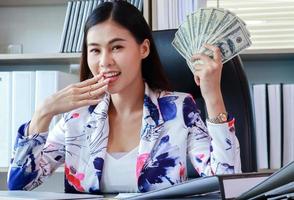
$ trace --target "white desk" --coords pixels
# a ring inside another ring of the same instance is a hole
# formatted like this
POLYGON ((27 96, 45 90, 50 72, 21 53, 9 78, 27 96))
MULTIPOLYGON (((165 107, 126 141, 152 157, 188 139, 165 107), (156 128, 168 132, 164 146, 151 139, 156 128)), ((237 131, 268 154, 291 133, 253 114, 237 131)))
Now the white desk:
MULTIPOLYGON (((81 199, 86 200, 84 199, 92 200, 96 199, 100 200, 105 199, 110 200, 117 199, 114 197, 118 195, 116 194, 108 194, 104 195, 104 197, 98 195, 82 194, 59 193, 51 192, 45 192, 25 191, 0 191, 0 199, 3 200, 54 200, 68 200, 81 199)), ((210 194, 203 196, 198 196, 174 199, 172 200, 189 199, 213 200, 220 199, 220 194, 218 193, 212 193, 214 194, 210 194)))
POLYGON ((45 192, 25 191, 0 191, 0 199, 3 200, 50 200, 57 200, 76 199, 103 199, 103 196, 101 195, 80 194, 61 193, 49 192, 45 192))

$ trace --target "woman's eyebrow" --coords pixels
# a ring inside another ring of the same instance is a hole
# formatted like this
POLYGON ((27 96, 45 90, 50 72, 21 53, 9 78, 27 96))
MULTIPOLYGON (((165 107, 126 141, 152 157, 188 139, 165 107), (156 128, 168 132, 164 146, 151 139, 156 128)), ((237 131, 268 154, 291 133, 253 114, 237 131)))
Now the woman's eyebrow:
POLYGON ((109 44, 119 41, 127 41, 125 39, 121 38, 115 38, 111 40, 107 43, 109 44))
MULTIPOLYGON (((107 43, 110 44, 111 44, 115 42, 122 41, 127 41, 125 39, 121 38, 114 38, 107 43)), ((100 44, 99 43, 91 42, 93 43, 88 43, 88 46, 100 46, 100 44)))

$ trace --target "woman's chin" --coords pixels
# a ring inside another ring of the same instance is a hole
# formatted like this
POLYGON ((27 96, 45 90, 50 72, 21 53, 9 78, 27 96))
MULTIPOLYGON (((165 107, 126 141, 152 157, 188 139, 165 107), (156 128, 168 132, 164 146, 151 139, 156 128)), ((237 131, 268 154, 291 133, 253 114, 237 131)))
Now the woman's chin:
POLYGON ((110 94, 114 94, 119 93, 119 89, 114 86, 115 85, 111 86, 109 84, 106 92, 108 92, 110 94))

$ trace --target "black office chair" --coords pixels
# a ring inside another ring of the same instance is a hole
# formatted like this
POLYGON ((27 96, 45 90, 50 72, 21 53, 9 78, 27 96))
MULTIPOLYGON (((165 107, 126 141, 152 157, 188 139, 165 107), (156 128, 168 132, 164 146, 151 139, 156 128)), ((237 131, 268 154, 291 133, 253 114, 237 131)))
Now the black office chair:
MULTIPOLYGON (((250 92, 248 82, 245 73, 244 74, 242 63, 239 56, 237 56, 224 64, 221 83, 222 92, 226 107, 229 114, 234 116, 236 121, 235 124, 236 134, 239 140, 240 144, 242 171, 245 172, 249 172, 256 171, 255 147, 253 138, 254 134, 253 115, 251 103, 250 92)), ((184 59, 175 49, 171 44, 176 30, 168 30, 154 31, 153 34, 154 39, 159 55, 167 76, 172 84, 174 90, 189 93, 193 95, 201 111, 201 116, 204 121, 206 117, 205 104, 200 91, 200 88, 196 86, 193 76, 184 59)), ((195 170, 191 169, 191 164, 189 164, 188 176, 193 177, 196 177, 191 174, 191 170, 195 174, 195 170)))

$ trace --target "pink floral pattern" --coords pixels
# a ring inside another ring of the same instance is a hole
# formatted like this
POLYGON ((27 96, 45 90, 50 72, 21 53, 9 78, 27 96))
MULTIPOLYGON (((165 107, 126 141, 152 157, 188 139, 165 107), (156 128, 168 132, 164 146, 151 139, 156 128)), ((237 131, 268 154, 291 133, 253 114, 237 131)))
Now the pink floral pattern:
POLYGON ((136 172, 136 174, 137 180, 139 176, 143 166, 145 162, 150 154, 148 153, 144 153, 140 155, 137 157, 136 172))
POLYGON ((81 185, 81 181, 83 181, 85 176, 85 174, 84 173, 80 173, 76 171, 76 170, 73 166, 69 166, 69 168, 66 164, 65 167, 65 172, 66 178, 69 183, 70 184, 74 187, 75 187, 76 190, 80 192, 84 192, 85 190, 81 185))

